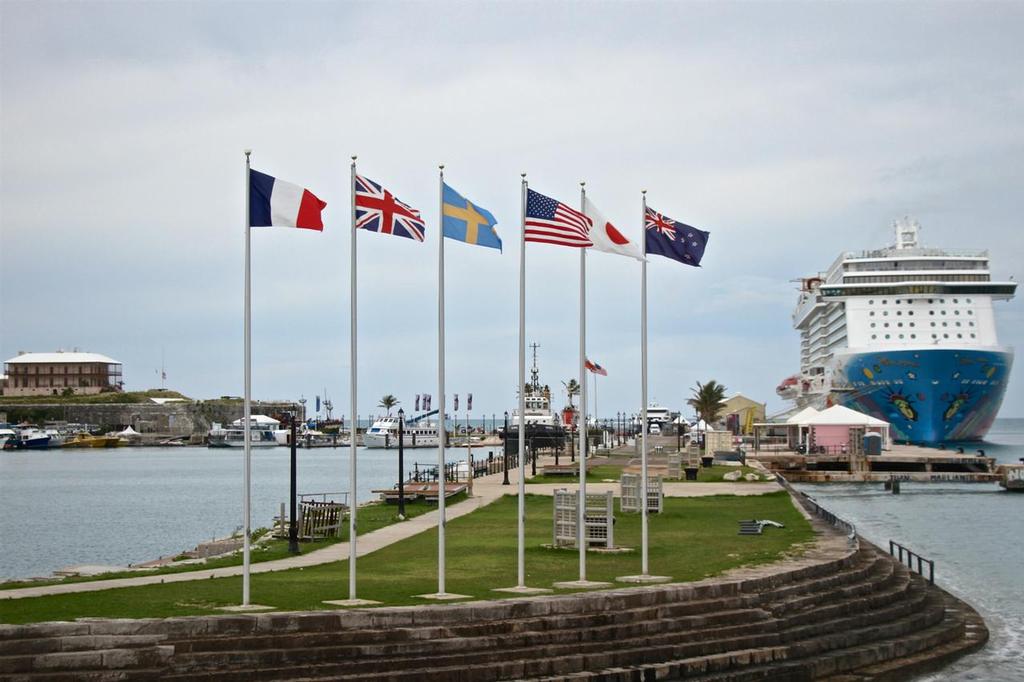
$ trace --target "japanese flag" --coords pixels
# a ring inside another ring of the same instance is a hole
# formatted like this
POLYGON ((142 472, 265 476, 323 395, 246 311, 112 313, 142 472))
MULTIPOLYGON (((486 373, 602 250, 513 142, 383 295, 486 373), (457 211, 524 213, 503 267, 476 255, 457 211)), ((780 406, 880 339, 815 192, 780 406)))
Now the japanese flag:
POLYGON ((588 197, 584 197, 584 213, 592 222, 589 235, 595 249, 611 253, 632 257, 639 260, 644 260, 643 255, 638 245, 627 239, 597 208, 588 197))

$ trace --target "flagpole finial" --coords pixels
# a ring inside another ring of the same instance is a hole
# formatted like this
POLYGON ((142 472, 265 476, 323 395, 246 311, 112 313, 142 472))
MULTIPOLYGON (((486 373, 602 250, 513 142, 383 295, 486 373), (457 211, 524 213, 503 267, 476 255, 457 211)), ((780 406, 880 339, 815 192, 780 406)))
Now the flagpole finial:
POLYGON ((442 172, 444 170, 445 166, 444 164, 439 164, 439 168, 442 172))
POLYGON ((352 155, 351 158, 353 165, 354 165, 357 159, 357 157, 356 155, 352 155))
POLYGON ((244 153, 247 158, 251 156, 252 150, 253 149, 247 148, 243 150, 244 153))

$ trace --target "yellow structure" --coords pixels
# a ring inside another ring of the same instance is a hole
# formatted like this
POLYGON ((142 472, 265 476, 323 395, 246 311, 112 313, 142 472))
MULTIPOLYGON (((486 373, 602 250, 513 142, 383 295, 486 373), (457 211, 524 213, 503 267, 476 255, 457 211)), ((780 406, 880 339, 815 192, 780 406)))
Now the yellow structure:
POLYGON ((741 433, 745 435, 753 434, 753 423, 758 422, 764 422, 766 418, 766 404, 757 402, 741 394, 737 393, 724 401, 724 408, 721 413, 727 422, 730 415, 736 415, 738 425, 741 433))

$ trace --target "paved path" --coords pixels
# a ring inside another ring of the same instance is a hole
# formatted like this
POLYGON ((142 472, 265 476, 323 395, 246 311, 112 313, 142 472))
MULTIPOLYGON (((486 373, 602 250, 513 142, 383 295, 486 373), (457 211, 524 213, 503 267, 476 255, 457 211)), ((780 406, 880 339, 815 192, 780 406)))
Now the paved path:
MULTIPOLYGON (((96 591, 127 587, 198 580, 242 575, 243 567, 239 565, 214 569, 83 582, 70 582, 0 591, 0 600, 96 591)), ((439 515, 436 510, 402 522, 389 525, 357 538, 357 556, 363 556, 437 526, 439 515)), ((502 486, 503 474, 497 474, 475 479, 472 498, 446 508, 447 520, 461 517, 493 502, 504 495, 516 495, 518 491, 518 469, 509 471, 510 486, 502 486)), ((672 497, 693 497, 730 494, 739 495, 758 495, 783 489, 775 483, 724 483, 665 483, 665 495, 672 497)), ((349 555, 349 542, 343 542, 310 552, 282 559, 251 564, 250 573, 255 574, 319 565, 347 559, 349 555)), ((527 494, 553 495, 553 491, 558 488, 575 487, 574 483, 560 484, 538 484, 525 486, 527 494)), ((591 492, 618 491, 618 483, 588 483, 587 488, 591 492)), ((548 463, 547 458, 539 458, 538 466, 548 463)))

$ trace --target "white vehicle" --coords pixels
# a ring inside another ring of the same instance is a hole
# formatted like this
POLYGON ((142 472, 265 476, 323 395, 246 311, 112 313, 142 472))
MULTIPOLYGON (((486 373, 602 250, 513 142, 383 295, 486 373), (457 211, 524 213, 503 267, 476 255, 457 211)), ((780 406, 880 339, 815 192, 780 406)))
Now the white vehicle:
POLYGON ((648 434, 653 435, 661 435, 661 429, 658 423, 652 423, 649 428, 648 434))

